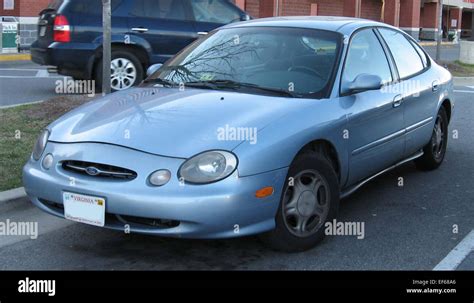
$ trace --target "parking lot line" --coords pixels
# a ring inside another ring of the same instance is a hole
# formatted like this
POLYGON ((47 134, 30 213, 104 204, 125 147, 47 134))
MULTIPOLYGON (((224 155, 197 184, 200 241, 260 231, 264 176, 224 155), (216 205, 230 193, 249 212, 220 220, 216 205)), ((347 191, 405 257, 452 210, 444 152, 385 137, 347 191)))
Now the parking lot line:
POLYGON ((470 253, 474 251, 474 230, 471 231, 452 251, 437 265, 432 270, 455 270, 470 253))

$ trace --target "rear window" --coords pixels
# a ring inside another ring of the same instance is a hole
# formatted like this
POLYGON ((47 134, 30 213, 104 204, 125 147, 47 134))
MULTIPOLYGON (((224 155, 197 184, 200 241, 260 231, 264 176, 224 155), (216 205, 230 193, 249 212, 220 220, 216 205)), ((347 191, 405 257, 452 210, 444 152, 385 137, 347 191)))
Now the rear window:
POLYGON ((65 0, 56 0, 52 1, 48 6, 48 9, 51 9, 58 10, 64 1, 65 0))

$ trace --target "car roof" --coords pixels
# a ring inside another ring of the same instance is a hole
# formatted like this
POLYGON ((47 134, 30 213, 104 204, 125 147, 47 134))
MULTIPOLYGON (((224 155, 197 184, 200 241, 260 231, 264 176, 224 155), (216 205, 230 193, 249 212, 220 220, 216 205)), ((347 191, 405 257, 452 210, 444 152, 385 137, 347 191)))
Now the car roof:
POLYGON ((275 17, 256 19, 248 21, 230 24, 221 28, 253 27, 289 27, 302 28, 326 30, 330 31, 339 32, 346 35, 349 35, 356 30, 363 27, 376 26, 395 28, 387 24, 366 19, 346 17, 326 16, 287 16, 283 17, 275 17))

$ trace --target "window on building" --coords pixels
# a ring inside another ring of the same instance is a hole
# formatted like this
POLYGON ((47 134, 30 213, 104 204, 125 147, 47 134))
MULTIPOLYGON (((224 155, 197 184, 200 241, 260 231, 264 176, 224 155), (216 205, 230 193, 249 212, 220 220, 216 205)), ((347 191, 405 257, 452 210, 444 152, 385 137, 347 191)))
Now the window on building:
POLYGON ((380 42, 371 28, 357 32, 351 40, 344 68, 342 80, 343 86, 355 80, 357 76, 363 73, 380 76, 384 83, 392 82, 392 77, 390 67, 387 58, 380 42))
POLYGON ((387 29, 379 29, 382 36, 387 43, 391 53, 395 61, 399 74, 400 78, 404 79, 418 73, 424 69, 424 65, 420 56, 413 46, 404 35, 400 33, 393 30, 387 29))

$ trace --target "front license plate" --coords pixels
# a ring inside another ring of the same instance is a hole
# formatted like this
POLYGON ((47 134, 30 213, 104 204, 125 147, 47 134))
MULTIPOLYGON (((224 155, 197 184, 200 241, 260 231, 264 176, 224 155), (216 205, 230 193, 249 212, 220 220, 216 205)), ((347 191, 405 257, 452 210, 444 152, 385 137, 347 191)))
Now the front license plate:
POLYGON ((103 227, 105 224, 105 200, 104 198, 85 195, 67 192, 63 192, 63 199, 65 214, 66 219, 82 223, 103 227))
POLYGON ((39 36, 41 37, 45 36, 46 32, 46 28, 47 27, 43 26, 41 28, 40 26, 40 31, 39 36))

